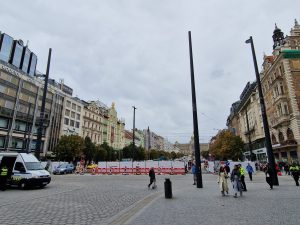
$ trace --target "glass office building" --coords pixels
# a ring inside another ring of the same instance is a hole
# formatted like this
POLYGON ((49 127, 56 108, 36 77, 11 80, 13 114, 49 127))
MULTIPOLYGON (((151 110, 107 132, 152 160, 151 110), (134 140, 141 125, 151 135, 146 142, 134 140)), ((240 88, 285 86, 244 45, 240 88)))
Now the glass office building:
POLYGON ((0 60, 2 60, 6 62, 9 62, 11 55, 12 48, 13 44, 13 38, 6 34, 2 34, 0 37, 0 60))
POLYGON ((24 47, 23 52, 22 59, 21 68, 23 72, 28 73, 30 60, 31 52, 27 47, 24 47))
POLYGON ((10 63, 17 67, 18 68, 22 67, 21 66, 21 63, 23 50, 23 46, 21 42, 15 40, 13 46, 13 50, 11 59, 10 63))
POLYGON ((4 33, 0 34, 0 60, 13 65, 19 69, 20 69, 25 73, 31 76, 34 76, 35 74, 37 62, 37 56, 29 50, 27 46, 24 46, 24 45, 22 40, 15 40, 11 37, 8 35, 4 33))

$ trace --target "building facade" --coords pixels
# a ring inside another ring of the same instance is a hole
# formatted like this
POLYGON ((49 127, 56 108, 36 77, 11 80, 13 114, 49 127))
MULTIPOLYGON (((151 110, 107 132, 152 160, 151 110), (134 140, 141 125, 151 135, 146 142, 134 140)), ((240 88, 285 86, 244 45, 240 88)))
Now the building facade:
POLYGON ((83 102, 84 107, 83 108, 84 112, 83 113, 83 125, 81 135, 83 138, 90 137, 92 141, 96 144, 101 144, 105 142, 110 146, 117 150, 122 149, 125 145, 125 135, 124 131, 125 127, 125 119, 118 119, 117 114, 114 102, 110 108, 106 106, 106 105, 99 101, 91 101, 89 102, 83 102))
MULTIPOLYGON (((300 161, 300 77, 300 26, 295 19, 295 24, 291 31, 289 36, 284 36, 283 32, 276 26, 273 35, 273 50, 272 55, 265 55, 260 76, 265 103, 273 149, 273 151, 276 161, 290 162, 295 161, 300 161)), ((259 99, 255 83, 248 83, 243 92, 239 101, 232 105, 230 115, 227 120, 227 126, 243 139, 247 146, 251 148, 255 154, 261 152, 266 152, 264 145, 264 133, 259 99)))
POLYGON ((274 43, 273 48, 273 54, 269 56, 264 56, 263 69, 260 74, 261 78, 262 88, 265 100, 266 108, 270 130, 270 134, 272 142, 275 159, 279 161, 300 161, 300 26, 295 19, 295 25, 291 30, 289 36, 284 36, 283 32, 276 26, 273 35, 273 39, 274 43))
MULTIPOLYGON (((6 34, 0 34, 0 122, 0 150, 9 151, 25 151, 30 152, 36 150, 37 129, 41 121, 40 114, 43 93, 44 81, 36 77, 36 70, 37 58, 35 54, 28 49, 28 46, 24 46, 22 40, 15 40, 6 34)), ((56 89, 56 87, 49 85, 46 98, 44 120, 42 132, 42 139, 41 156, 46 155, 46 151, 56 145, 59 138, 59 133, 54 125, 60 127, 61 109, 63 98, 63 93, 56 89)))

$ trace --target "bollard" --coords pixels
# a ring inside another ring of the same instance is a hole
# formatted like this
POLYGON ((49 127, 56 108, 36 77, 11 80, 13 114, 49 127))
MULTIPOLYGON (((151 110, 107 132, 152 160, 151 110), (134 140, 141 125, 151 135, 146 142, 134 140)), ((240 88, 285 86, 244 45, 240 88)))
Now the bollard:
POLYGON ((171 182, 169 178, 165 178, 164 186, 165 192, 165 198, 172 198, 172 187, 171 182))

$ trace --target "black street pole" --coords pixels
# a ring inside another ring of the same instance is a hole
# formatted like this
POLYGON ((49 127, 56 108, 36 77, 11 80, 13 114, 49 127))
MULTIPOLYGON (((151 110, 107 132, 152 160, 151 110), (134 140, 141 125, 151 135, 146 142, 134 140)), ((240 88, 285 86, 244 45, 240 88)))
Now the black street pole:
POLYGON ((191 79, 192 99, 193 116, 194 134, 194 146, 195 154, 196 168, 197 188, 203 188, 202 177, 201 167, 200 150, 199 140, 198 127, 197 111, 196 100, 195 84, 194 77, 193 57, 192 48, 191 31, 188 32, 189 38, 189 45, 190 61, 191 79))
POLYGON ((132 157, 132 161, 134 161, 134 157, 135 145, 135 110, 137 109, 134 105, 133 107, 134 111, 133 116, 133 144, 132 157))
POLYGON ((150 142, 151 144, 150 139, 150 130, 148 125, 148 131, 147 129, 148 135, 148 160, 150 160, 150 153, 151 149, 150 142))
POLYGON ((249 145, 250 157, 250 161, 253 161, 253 155, 252 148, 251 135, 249 127, 249 123, 248 116, 247 107, 246 110, 246 119, 247 127, 248 137, 249 143, 248 147, 249 145))
POLYGON ((267 118, 265 104, 263 95, 261 85, 260 77, 257 64, 256 56, 252 36, 250 36, 250 38, 245 42, 251 44, 251 48, 252 52, 253 60, 255 71, 259 96, 261 109, 263 124, 265 136, 265 140, 268 158, 268 162, 272 171, 273 175, 272 177, 273 179, 273 184, 275 185, 279 185, 277 173, 275 167, 275 163, 272 146, 271 142, 270 135, 269 127, 267 118))
POLYGON ((45 116, 45 107, 47 91, 49 74, 50 67, 51 55, 52 49, 50 48, 49 50, 47 66, 46 73, 44 81, 44 87, 43 92, 42 103, 41 107, 39 125, 37 135, 36 150, 35 154, 38 159, 40 159, 41 144, 42 138, 42 134, 44 122, 45 116))

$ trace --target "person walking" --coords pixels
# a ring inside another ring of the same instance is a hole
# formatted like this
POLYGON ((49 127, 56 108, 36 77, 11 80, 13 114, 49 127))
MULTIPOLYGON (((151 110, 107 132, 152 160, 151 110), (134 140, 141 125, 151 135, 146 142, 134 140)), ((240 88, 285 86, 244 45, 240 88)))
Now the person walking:
POLYGON ((8 174, 8 170, 6 166, 4 165, 0 170, 0 188, 3 192, 4 191, 6 190, 6 186, 8 174))
POLYGON ((241 164, 238 165, 240 172, 241 180, 242 190, 246 192, 247 190, 246 184, 245 181, 245 170, 241 165, 241 164))
POLYGON ((153 183, 153 188, 152 186, 153 190, 156 186, 155 172, 153 167, 151 167, 149 171, 150 183, 148 185, 148 189, 150 189, 150 187, 153 183))
POLYGON ((294 178, 296 185, 297 186, 299 186, 299 175, 300 171, 299 170, 299 166, 295 163, 293 163, 291 167, 289 169, 293 178, 294 178))
POLYGON ((193 162, 192 166, 191 171, 192 169, 193 178, 193 182, 194 180, 193 185, 196 185, 196 179, 197 181, 196 172, 196 166, 193 162))
POLYGON ((230 172, 230 167, 229 166, 230 162, 226 162, 225 167, 224 168, 227 174, 227 176, 230 172))
POLYGON ((240 186, 241 186, 240 183, 241 177, 241 173, 238 165, 234 165, 234 167, 231 173, 230 179, 233 185, 234 196, 233 197, 237 198, 237 194, 239 190, 240 192, 241 197, 242 195, 242 190, 240 186))
POLYGON ((266 164, 264 171, 266 176, 266 181, 269 185, 270 186, 270 190, 274 189, 273 188, 273 174, 271 169, 269 165, 270 164, 266 164))
POLYGON ((247 171, 250 179, 252 182, 252 178, 253 168, 250 164, 249 162, 246 168, 247 171))
POLYGON ((227 183, 228 175, 224 167, 222 165, 219 170, 219 175, 218 182, 221 192, 222 196, 225 196, 225 191, 228 195, 228 185, 227 183))

